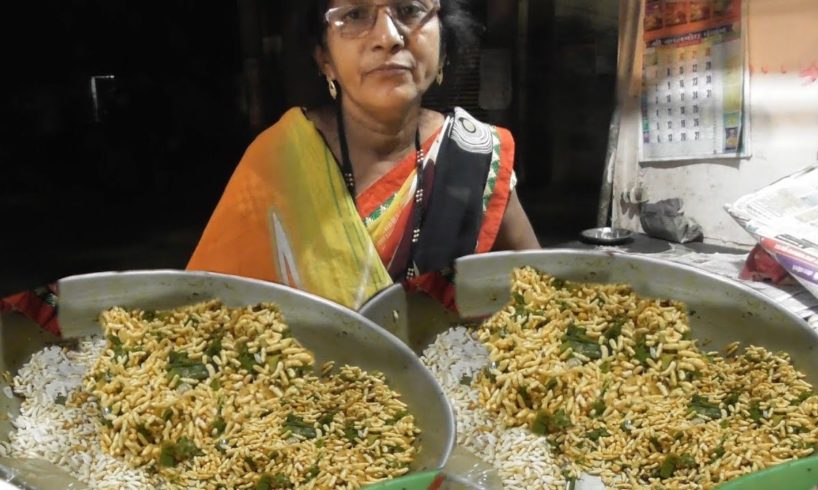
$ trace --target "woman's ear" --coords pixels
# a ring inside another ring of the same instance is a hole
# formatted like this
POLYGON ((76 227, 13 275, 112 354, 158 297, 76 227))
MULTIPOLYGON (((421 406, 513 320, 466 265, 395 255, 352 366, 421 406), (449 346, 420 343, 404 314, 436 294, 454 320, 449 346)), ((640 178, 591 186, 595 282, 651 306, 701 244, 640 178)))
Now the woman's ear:
POLYGON ((322 46, 317 46, 314 48, 313 55, 314 59, 322 74, 334 80, 338 78, 335 72, 334 67, 329 56, 327 49, 322 46))

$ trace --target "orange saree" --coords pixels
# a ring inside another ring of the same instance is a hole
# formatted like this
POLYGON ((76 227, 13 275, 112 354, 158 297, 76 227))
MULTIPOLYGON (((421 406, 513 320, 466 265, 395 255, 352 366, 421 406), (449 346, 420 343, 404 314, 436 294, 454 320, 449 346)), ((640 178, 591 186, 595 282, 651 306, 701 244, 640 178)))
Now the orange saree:
POLYGON ((354 200, 346 188, 340 168, 320 134, 300 109, 292 109, 251 144, 230 180, 189 263, 188 269, 227 273, 281 283, 310 292, 355 309, 380 290, 401 279, 407 267, 415 267, 419 274, 408 285, 428 292, 451 305, 450 266, 456 256, 491 251, 513 184, 514 143, 508 131, 481 123, 459 108, 449 115, 440 130, 424 142, 424 176, 428 176, 430 198, 423 212, 423 224, 416 253, 408 257, 407 231, 414 204, 416 168, 414 154, 409 155, 354 200))

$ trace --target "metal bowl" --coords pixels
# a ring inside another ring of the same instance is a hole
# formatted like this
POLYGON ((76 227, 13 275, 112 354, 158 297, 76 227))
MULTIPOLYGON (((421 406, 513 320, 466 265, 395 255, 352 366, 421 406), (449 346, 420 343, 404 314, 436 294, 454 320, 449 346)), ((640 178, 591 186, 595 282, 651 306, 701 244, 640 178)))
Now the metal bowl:
MULTIPOLYGON (((101 273, 69 277, 60 281, 60 320, 70 319, 72 332, 91 333, 100 331, 96 319, 99 312, 113 306, 153 309, 173 308, 212 298, 220 298, 227 306, 240 306, 264 301, 276 303, 280 308, 296 339, 315 354, 317 364, 331 360, 339 364, 352 364, 367 370, 379 370, 385 374, 391 387, 400 393, 422 432, 420 443, 422 448, 412 466, 415 471, 442 468, 452 450, 455 440, 455 423, 452 409, 441 388, 431 374, 402 342, 360 314, 314 295, 272 283, 213 273, 172 271, 138 271, 101 273)), ((18 315, 6 315, 0 322, 0 370, 9 370, 13 376, 32 353, 60 340, 18 315)), ((0 413, 19 414, 19 400, 0 396, 0 413)), ((11 427, 9 421, 0 421, 0 440, 6 440, 11 427)))
POLYGON ((632 240, 633 233, 629 230, 620 228, 602 227, 598 228, 586 229, 580 233, 580 239, 585 242, 595 244, 611 245, 625 243, 632 240))
MULTIPOLYGON (((692 334, 710 349, 719 349, 731 342, 738 341, 745 345, 759 345, 773 351, 784 351, 790 354, 795 365, 806 374, 811 383, 818 384, 818 334, 804 320, 764 295, 736 281, 699 269, 662 260, 611 251, 555 249, 523 252, 499 252, 466 257, 457 261, 457 302, 462 310, 472 312, 471 318, 490 315, 495 312, 509 300, 509 276, 514 267, 529 265, 548 273, 570 280, 603 283, 628 283, 639 294, 651 297, 676 299, 685 302, 689 309, 692 334)), ((382 291, 361 308, 360 313, 389 330, 418 352, 434 341, 435 336, 457 323, 466 321, 423 295, 406 293, 400 285, 382 291)))

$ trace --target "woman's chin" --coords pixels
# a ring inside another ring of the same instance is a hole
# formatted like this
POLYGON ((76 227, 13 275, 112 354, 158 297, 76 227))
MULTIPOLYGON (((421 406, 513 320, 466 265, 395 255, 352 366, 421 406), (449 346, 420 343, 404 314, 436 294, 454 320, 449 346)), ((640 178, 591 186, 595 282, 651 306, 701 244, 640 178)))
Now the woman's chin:
POLYGON ((377 108, 381 110, 402 110, 409 106, 416 104, 420 101, 422 95, 416 87, 398 86, 400 87, 392 87, 384 90, 372 91, 367 94, 367 99, 369 107, 377 108))

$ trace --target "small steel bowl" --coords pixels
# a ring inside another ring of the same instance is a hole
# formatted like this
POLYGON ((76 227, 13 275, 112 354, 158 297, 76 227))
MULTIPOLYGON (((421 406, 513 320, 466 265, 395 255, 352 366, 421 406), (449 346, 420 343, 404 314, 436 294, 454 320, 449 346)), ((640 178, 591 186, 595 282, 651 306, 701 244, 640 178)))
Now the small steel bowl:
POLYGON ((633 234, 631 231, 622 228, 601 227, 583 230, 580 234, 580 239, 586 243, 610 245, 624 243, 632 240, 633 234))

